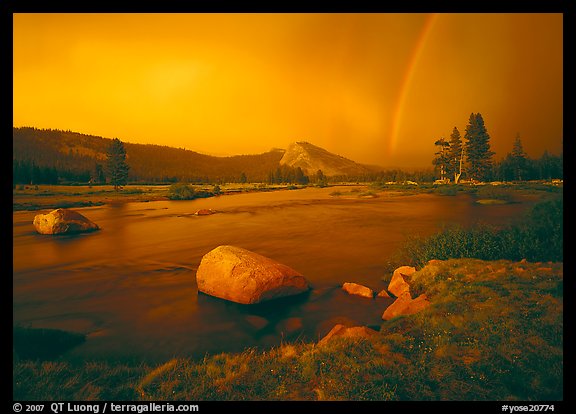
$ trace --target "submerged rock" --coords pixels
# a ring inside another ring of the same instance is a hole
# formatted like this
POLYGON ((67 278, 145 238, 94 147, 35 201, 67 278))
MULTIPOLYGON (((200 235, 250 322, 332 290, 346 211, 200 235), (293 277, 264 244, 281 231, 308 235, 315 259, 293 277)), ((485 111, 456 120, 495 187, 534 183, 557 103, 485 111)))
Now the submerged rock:
POLYGON ((84 216, 76 211, 61 208, 52 211, 47 214, 40 214, 36 215, 33 221, 34 226, 37 232, 41 234, 47 234, 52 235, 56 234, 75 233, 88 232, 98 230, 99 226, 94 223, 84 216))
POLYGON ((267 327, 269 323, 270 322, 266 319, 262 317, 255 315, 249 315, 245 317, 245 321, 253 328, 257 331, 259 331, 267 327))
POLYGON ((278 298, 295 295, 306 292, 310 287, 304 276, 295 270, 271 259, 245 249, 233 246, 225 245, 216 248, 204 255, 198 268, 196 275, 197 283, 199 291, 212 296, 242 304, 253 304, 278 298))
POLYGON ((212 209, 199 209, 201 210, 197 210, 194 214, 198 216, 212 215, 213 214, 217 213, 217 211, 212 209))
POLYGON ((284 334, 291 335, 302 330, 304 326, 302 318, 298 317, 292 317, 282 321, 277 324, 276 331, 279 333, 284 334))
POLYGON ((365 286, 356 283, 346 282, 345 282, 342 287, 343 290, 348 293, 354 295, 356 295, 372 299, 374 296, 374 292, 369 288, 365 286))

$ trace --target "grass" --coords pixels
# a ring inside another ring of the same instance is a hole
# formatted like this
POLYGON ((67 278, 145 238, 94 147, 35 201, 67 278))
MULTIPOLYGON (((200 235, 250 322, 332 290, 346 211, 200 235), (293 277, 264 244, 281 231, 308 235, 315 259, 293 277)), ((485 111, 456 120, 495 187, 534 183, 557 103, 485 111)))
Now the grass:
MULTIPOLYGON (((170 200, 170 185, 142 185, 127 185, 120 191, 115 191, 111 185, 96 185, 92 186, 84 185, 16 185, 13 190, 13 211, 81 207, 103 205, 112 202, 134 202, 164 200, 170 200)), ((467 193, 477 198, 477 193, 493 187, 489 185, 480 186, 462 185, 435 185, 431 183, 420 183, 419 185, 399 184, 364 183, 361 188, 355 187, 349 191, 332 193, 333 196, 346 196, 372 198, 378 196, 382 191, 401 194, 416 194, 429 193, 448 196, 467 193)), ((499 186, 497 191, 501 191, 500 200, 507 193, 511 194, 511 201, 521 201, 526 198, 533 199, 552 199, 562 195, 563 187, 544 182, 526 182, 499 186)), ((300 185, 295 187, 283 184, 247 183, 231 183, 218 185, 189 185, 197 193, 206 196, 244 192, 284 190, 288 188, 292 189, 305 187, 300 185)), ((176 192, 173 195, 176 200, 179 196, 176 192)), ((186 184, 176 184, 182 186, 186 184)))
POLYGON ((178 183, 172 186, 166 185, 125 185, 122 190, 116 191, 110 185, 80 186, 52 185, 26 186, 22 185, 15 186, 13 190, 13 211, 82 207, 103 205, 113 202, 141 202, 184 199, 191 199, 243 192, 260 192, 289 189, 297 189, 304 188, 304 186, 291 186, 283 184, 268 185, 263 183, 255 184, 244 184, 236 183, 217 185, 196 185, 178 183), (188 191, 184 188, 188 188, 194 191, 188 191))
POLYGON ((373 190, 354 188, 348 191, 333 191, 328 195, 335 197, 346 197, 367 198, 374 198, 378 197, 377 193, 373 190))
POLYGON ((13 375, 14 400, 23 400, 329 400, 475 400, 538 401, 563 399, 563 269, 562 263, 539 263, 466 259, 454 259, 432 263, 413 274, 413 294, 427 293, 433 305, 417 314, 384 322, 379 333, 369 339, 337 338, 321 348, 312 343, 287 343, 269 350, 247 349, 243 352, 207 355, 202 359, 176 358, 157 365, 133 362, 110 364, 104 361, 74 361, 61 358, 57 361, 15 361, 13 375))
POLYGON ((429 237, 409 236, 404 246, 397 252, 396 257, 393 261, 393 266, 407 264, 421 267, 430 260, 435 259, 445 260, 451 258, 477 258, 487 260, 497 260, 502 259, 517 260, 526 259, 532 261, 563 261, 563 199, 561 197, 534 205, 523 220, 518 224, 502 228, 498 228, 484 224, 478 224, 470 228, 464 228, 460 226, 446 226, 439 232, 429 237))

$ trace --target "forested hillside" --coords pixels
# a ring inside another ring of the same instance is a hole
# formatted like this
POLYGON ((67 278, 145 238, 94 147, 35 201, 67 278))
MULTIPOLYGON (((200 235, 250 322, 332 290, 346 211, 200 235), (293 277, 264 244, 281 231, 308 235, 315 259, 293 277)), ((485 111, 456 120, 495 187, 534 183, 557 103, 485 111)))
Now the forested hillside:
MULTIPOLYGON (((107 138, 60 130, 44 130, 26 127, 13 128, 13 146, 14 182, 21 183, 48 182, 76 181, 85 182, 91 179, 98 182, 106 163, 106 152, 112 140, 107 138)), ((276 170, 284 152, 280 150, 273 150, 259 155, 240 155, 228 157, 217 157, 201 154, 193 151, 158 145, 133 144, 125 142, 127 161, 130 167, 129 180, 141 182, 235 182, 245 180, 257 182, 268 180, 270 172, 276 170)))

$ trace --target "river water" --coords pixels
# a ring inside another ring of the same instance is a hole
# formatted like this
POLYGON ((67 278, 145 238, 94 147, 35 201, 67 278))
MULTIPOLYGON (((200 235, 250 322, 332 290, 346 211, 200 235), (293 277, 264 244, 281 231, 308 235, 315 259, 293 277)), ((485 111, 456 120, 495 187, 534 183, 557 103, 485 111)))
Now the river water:
POLYGON ((469 195, 443 196, 429 194, 405 195, 398 193, 380 193, 377 198, 330 196, 334 191, 349 192, 350 187, 247 193, 187 201, 163 201, 116 204, 76 209, 101 227, 99 232, 72 236, 48 236, 36 234, 32 222, 36 212, 13 212, 13 307, 15 324, 39 328, 55 328, 87 334, 87 342, 68 352, 72 358, 129 358, 158 361, 174 356, 198 356, 253 347, 267 348, 289 340, 318 340, 339 320, 377 327, 382 313, 393 300, 380 298, 372 300, 347 295, 339 288, 343 282, 358 282, 378 291, 386 286, 381 280, 390 257, 409 234, 431 235, 443 224, 456 223, 467 225, 480 221, 495 224, 505 224, 517 219, 530 204, 477 205, 469 195), (280 300, 261 305, 239 305, 197 293, 195 272, 203 255, 222 244, 239 246, 269 257, 300 271, 314 287, 311 292, 294 300, 280 300), (220 213, 196 217, 193 212, 203 208, 215 209, 220 213))

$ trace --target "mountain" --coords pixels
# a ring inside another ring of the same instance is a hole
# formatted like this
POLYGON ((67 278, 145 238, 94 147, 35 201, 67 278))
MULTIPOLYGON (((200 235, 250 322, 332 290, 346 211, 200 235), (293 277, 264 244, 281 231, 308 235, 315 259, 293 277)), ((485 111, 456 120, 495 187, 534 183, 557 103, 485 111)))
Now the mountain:
MULTIPOLYGON (((275 148, 262 154, 221 157, 203 154, 190 150, 159 145, 145 144, 136 144, 124 142, 129 169, 129 182, 245 182, 296 182, 297 166, 312 179, 318 170, 322 170, 325 176, 353 179, 374 179, 375 169, 357 163, 307 142, 297 142, 290 144, 287 150, 275 148)), ((92 177, 99 177, 106 163, 106 153, 112 139, 69 131, 21 127, 13 129, 13 177, 15 183, 28 183, 87 182, 92 177)))
POLYGON ((309 143, 301 141, 290 144, 284 154, 280 161, 280 165, 287 165, 291 167, 299 167, 307 174, 311 176, 321 169, 325 176, 361 176, 372 171, 370 168, 338 155, 331 153, 324 149, 309 143))
MULTIPOLYGON (((173 181, 204 182, 238 182, 244 174, 248 181, 263 182, 268 181, 269 173, 277 168, 285 151, 276 149, 265 153, 253 155, 239 155, 227 157, 219 157, 207 155, 184 149, 158 145, 145 144, 136 144, 124 142, 129 167, 129 181, 141 181, 160 182, 173 181)), ((75 174, 64 174, 65 177, 79 177, 71 180, 85 181, 86 174, 89 178, 98 165, 103 166, 106 162, 106 155, 111 139, 68 131, 39 129, 27 127, 13 128, 13 163, 27 162, 43 168, 55 168, 62 178, 63 172, 75 174)))

